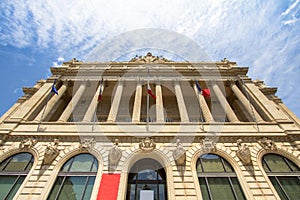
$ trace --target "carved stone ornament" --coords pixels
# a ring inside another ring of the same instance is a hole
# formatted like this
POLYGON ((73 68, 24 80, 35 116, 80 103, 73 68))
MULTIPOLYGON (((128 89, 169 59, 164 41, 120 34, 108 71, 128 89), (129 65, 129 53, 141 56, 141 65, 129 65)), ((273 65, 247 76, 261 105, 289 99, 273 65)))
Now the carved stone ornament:
POLYGON ((114 146, 110 149, 109 154, 109 163, 110 167, 115 167, 117 166, 120 159, 122 155, 122 150, 118 147, 119 141, 118 139, 115 139, 114 144, 114 146))
POLYGON ((85 138, 84 140, 83 138, 80 144, 80 148, 83 149, 89 149, 93 148, 96 142, 94 138, 85 138))
POLYGON ((186 152, 184 148, 182 147, 182 143, 181 145, 179 138, 176 143, 177 143, 177 147, 176 148, 173 152, 173 157, 177 165, 185 165, 186 159, 186 152))
POLYGON ((261 138, 263 139, 259 139, 258 142, 260 145, 261 146, 265 149, 268 150, 276 150, 277 148, 277 147, 274 141, 270 139, 266 138, 261 138))
POLYGON ((22 141, 21 142, 19 145, 19 148, 22 149, 29 149, 33 147, 37 142, 37 140, 33 138, 29 138, 25 139, 22 141))
POLYGON ((251 163, 251 156, 249 146, 248 148, 247 144, 242 144, 242 140, 240 139, 237 140, 238 151, 237 149, 237 154, 238 158, 242 161, 243 164, 247 165, 251 163))
POLYGON ((54 141, 48 144, 45 150, 44 158, 43 163, 47 165, 52 163, 59 154, 58 146, 59 142, 59 139, 54 139, 54 141))
POLYGON ((142 140, 139 144, 140 149, 146 152, 148 152, 154 150, 156 146, 156 143, 151 139, 147 137, 144 139, 142 139, 142 140))
POLYGON ((202 147, 203 151, 214 151, 218 150, 216 148, 216 143, 210 138, 207 137, 203 139, 202 142, 202 147))

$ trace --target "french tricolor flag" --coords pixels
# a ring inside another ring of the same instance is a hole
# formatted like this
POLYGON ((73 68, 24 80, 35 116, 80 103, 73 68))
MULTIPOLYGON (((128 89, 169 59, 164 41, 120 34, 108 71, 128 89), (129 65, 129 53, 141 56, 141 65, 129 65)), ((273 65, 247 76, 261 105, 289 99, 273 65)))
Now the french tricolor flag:
POLYGON ((150 86, 148 82, 148 84, 147 89, 148 93, 152 98, 156 99, 156 96, 153 94, 150 86))
POLYGON ((204 96, 205 97, 210 97, 210 90, 208 89, 202 89, 199 84, 198 81, 195 81, 198 92, 204 96))

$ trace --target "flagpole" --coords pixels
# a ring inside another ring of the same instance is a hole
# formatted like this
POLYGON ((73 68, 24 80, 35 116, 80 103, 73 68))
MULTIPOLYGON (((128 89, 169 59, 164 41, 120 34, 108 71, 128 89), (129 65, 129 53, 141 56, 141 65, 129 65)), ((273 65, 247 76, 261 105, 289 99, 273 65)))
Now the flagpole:
POLYGON ((50 99, 53 88, 54 87, 56 83, 56 79, 55 79, 52 87, 50 91, 50 93, 48 93, 48 94, 45 107, 44 108, 40 119, 39 122, 37 129, 38 132, 40 130, 40 126, 44 116, 45 110, 46 110, 49 99, 50 99))
POLYGON ((202 130, 204 131, 204 125, 203 124, 204 120, 203 119, 201 106, 200 103, 201 105, 200 96, 201 94, 197 87, 197 83, 200 84, 197 82, 195 80, 195 83, 197 91, 198 97, 197 95, 199 104, 200 105, 199 108, 200 121, 202 126, 202 130))
POLYGON ((102 99, 102 94, 103 80, 103 76, 102 79, 101 79, 97 90, 96 91, 98 94, 97 101, 97 105, 95 110, 93 119, 92 132, 94 131, 95 127, 94 127, 96 122, 97 116, 97 111, 99 104, 102 99), (99 88, 99 93, 98 91, 99 88))
POLYGON ((148 73, 147 82, 147 119, 146 123, 147 121, 146 127, 146 131, 149 132, 149 95, 148 91, 149 81, 149 66, 147 66, 147 75, 148 73))

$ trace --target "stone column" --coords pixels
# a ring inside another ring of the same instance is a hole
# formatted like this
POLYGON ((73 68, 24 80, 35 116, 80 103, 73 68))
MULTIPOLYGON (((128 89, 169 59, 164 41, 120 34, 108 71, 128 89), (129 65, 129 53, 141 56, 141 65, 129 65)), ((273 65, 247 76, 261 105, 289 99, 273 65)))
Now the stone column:
POLYGON ((216 83, 217 82, 212 82, 212 86, 213 90, 215 93, 219 101, 227 116, 230 122, 239 122, 238 118, 237 117, 227 101, 227 100, 223 94, 219 87, 216 83))
POLYGON ((181 88, 179 82, 180 81, 175 81, 175 92, 177 100, 178 107, 180 115, 181 121, 182 122, 189 122, 189 118, 185 104, 181 88))
POLYGON ((136 88, 134 103, 132 119, 132 122, 140 122, 141 105, 142 99, 142 86, 140 81, 138 81, 136 88))
POLYGON ((67 90, 68 82, 69 81, 65 81, 61 87, 60 87, 58 91, 58 95, 54 94, 52 98, 45 104, 46 108, 43 108, 40 112, 36 117, 34 121, 38 122, 41 121, 45 120, 50 112, 54 107, 58 101, 59 101, 66 91, 67 90), (43 114, 43 119, 41 118, 42 116, 43 114))
POLYGON ((68 120, 72 113, 74 108, 75 108, 79 101, 81 97, 85 90, 86 86, 86 82, 85 82, 81 84, 75 94, 70 101, 67 106, 64 110, 64 111, 58 120, 60 122, 66 122, 68 120))
POLYGON ((47 98, 47 96, 51 90, 53 83, 44 83, 42 87, 38 89, 38 91, 32 96, 28 99, 20 106, 18 108, 10 117, 10 120, 13 121, 19 121, 24 120, 26 115, 31 112, 34 107, 39 103, 40 103, 43 98, 47 98))
POLYGON ((98 98, 100 90, 100 87, 103 95, 104 89, 104 84, 100 84, 97 89, 88 108, 83 119, 83 122, 91 122, 92 119, 96 111, 98 103, 98 98))
POLYGON ((164 111, 163 102, 162 91, 161 84, 159 83, 157 83, 155 88, 156 94, 156 119, 157 117, 156 121, 159 122, 164 122, 164 111))
POLYGON ((110 111, 107 119, 108 122, 115 122, 119 107, 122 94, 123 88, 123 82, 120 81, 118 84, 115 95, 113 101, 111 105, 110 111))
POLYGON ((229 83, 232 90, 236 96, 250 115, 251 117, 252 115, 253 120, 256 120, 258 122, 264 121, 263 120, 252 105, 251 106, 249 101, 240 90, 236 85, 234 82, 231 82, 229 83))
POLYGON ((204 118, 206 122, 213 122, 214 120, 209 108, 203 96, 200 94, 199 93, 195 83, 193 84, 194 90, 196 94, 197 95, 201 110, 203 114, 204 118))

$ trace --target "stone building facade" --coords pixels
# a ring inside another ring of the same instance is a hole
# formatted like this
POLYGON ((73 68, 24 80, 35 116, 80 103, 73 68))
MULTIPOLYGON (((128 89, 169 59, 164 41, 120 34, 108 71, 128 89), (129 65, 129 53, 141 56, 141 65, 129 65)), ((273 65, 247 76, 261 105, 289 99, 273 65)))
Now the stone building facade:
POLYGON ((23 88, 24 94, 0 119, 0 189, 1 199, 167 199, 173 200, 188 199, 295 199, 300 196, 300 121, 283 103, 275 94, 277 89, 268 87, 261 81, 253 81, 247 75, 248 67, 238 67, 236 63, 225 59, 219 62, 174 62, 148 53, 146 56, 138 56, 127 62, 110 62, 106 63, 82 62, 74 59, 59 66, 51 68, 52 76, 45 80, 40 80, 32 88, 23 88), (203 94, 204 89, 209 89, 210 95, 203 94))

